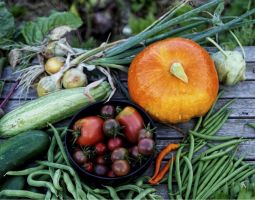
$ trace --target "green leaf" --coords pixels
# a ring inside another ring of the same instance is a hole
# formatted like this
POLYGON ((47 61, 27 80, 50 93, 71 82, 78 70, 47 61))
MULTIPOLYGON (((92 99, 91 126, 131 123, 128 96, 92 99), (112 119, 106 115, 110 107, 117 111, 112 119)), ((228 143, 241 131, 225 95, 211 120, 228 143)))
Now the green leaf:
POLYGON ((14 18, 10 12, 6 9, 5 4, 4 2, 0 1, 0 33, 0 39, 2 38, 9 39, 7 38, 12 38, 15 28, 14 18))
POLYGON ((27 44, 31 44, 41 42, 47 35, 50 31, 57 27, 62 26, 68 26, 74 29, 78 28, 82 25, 82 21, 80 18, 69 12, 55 12, 48 17, 42 17, 38 18, 33 22, 29 22, 24 25, 21 30, 21 32, 27 44))

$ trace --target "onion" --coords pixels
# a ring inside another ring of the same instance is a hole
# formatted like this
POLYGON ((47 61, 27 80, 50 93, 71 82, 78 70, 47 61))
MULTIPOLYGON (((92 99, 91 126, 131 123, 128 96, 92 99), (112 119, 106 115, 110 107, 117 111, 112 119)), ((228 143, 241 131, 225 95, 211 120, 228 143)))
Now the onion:
POLYGON ((53 57, 49 59, 48 59, 45 64, 45 71, 49 74, 54 74, 60 71, 61 68, 63 67, 65 59, 62 57, 53 57))
POLYGON ((66 89, 79 87, 86 86, 88 82, 87 79, 86 75, 83 73, 82 69, 78 68, 73 68, 67 71, 66 71, 63 77, 62 82, 63 87, 66 88, 66 89))
POLYGON ((58 73, 53 75, 44 77, 40 80, 37 86, 37 93, 39 97, 46 95, 49 93, 56 91, 60 89, 61 89, 60 78, 61 80, 61 73, 58 73))

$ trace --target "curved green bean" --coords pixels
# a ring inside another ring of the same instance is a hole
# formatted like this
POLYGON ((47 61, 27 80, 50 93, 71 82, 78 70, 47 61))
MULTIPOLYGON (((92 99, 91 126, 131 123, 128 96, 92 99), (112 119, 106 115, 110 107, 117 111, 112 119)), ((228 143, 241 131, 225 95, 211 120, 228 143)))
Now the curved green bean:
POLYGON ((67 187, 68 192, 75 198, 73 199, 78 199, 78 196, 75 188, 69 175, 65 172, 63 172, 63 178, 65 183, 67 187))
POLYGON ((87 199, 90 200, 101 200, 99 199, 95 196, 89 193, 87 193, 87 199))
POLYGON ((117 194, 118 193, 114 190, 115 189, 110 186, 103 186, 106 187, 107 190, 109 190, 110 195, 113 200, 120 200, 120 199, 117 194))
POLYGON ((35 172, 39 170, 41 170, 45 168, 45 166, 39 165, 39 166, 31 168, 25 169, 26 170, 14 171, 8 171, 6 174, 6 175, 17 176, 29 175, 31 173, 35 172))
POLYGON ((204 164, 204 163, 202 160, 199 164, 197 172, 195 176, 195 180, 192 194, 192 199, 195 199, 197 192, 198 186, 202 171, 204 164))
POLYGON ((219 152, 218 153, 207 156, 202 157, 200 160, 205 161, 210 160, 221 157, 224 155, 225 155, 231 151, 236 148, 236 146, 232 146, 227 149, 223 151, 219 152))
POLYGON ((172 185, 173 179, 173 165, 174 161, 173 163, 173 157, 172 159, 169 170, 168 183, 168 191, 169 199, 174 199, 174 196, 172 195, 173 193, 173 189, 172 185))
POLYGON ((61 174, 61 170, 59 169, 57 169, 54 174, 53 179, 53 184, 56 189, 60 191, 64 190, 63 189, 60 185, 61 174))
POLYGON ((239 137, 235 136, 213 136, 202 134, 192 131, 190 131, 192 135, 193 135, 199 138, 208 140, 217 141, 222 141, 236 139, 239 137))
POLYGON ((46 195, 44 199, 46 200, 50 200, 52 195, 51 190, 48 189, 46 195))
POLYGON ((147 189, 146 189, 136 196, 133 200, 141 200, 149 194, 157 191, 153 188, 149 188, 147 189))
POLYGON ((187 188, 185 196, 185 199, 189 199, 189 197, 192 185, 193 179, 193 171, 192 166, 190 160, 190 159, 185 156, 183 157, 188 167, 189 171, 189 176, 187 188))
POLYGON ((45 195, 43 194, 33 192, 24 190, 4 190, 0 191, 0 196, 5 196, 12 197, 23 198, 36 199, 40 199, 40 200, 45 198, 45 195))
POLYGON ((180 158, 181 152, 184 147, 185 146, 181 146, 177 151, 176 155, 175 166, 176 169, 175 170, 176 177, 177 183, 180 193, 181 196, 182 190, 182 184, 180 172, 180 158))

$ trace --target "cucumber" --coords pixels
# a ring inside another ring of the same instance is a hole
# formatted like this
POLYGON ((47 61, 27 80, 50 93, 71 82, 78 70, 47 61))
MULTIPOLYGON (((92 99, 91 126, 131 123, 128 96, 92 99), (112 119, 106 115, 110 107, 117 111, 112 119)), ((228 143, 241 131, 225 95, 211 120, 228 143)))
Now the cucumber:
POLYGON ((1 165, 0 170, 0 179, 9 171, 14 169, 19 166, 31 159, 34 158, 44 152, 49 148, 50 140, 48 134, 42 131, 36 130, 31 130, 18 135, 5 141, 1 143, 0 148, 0 161, 1 165))
POLYGON ((92 100, 87 96, 84 93, 85 88, 83 87, 70 89, 66 89, 55 92, 39 98, 35 100, 30 101, 22 106, 4 115, 0 120, 0 137, 11 137, 25 131, 35 129, 40 129, 46 127, 48 123, 54 123, 62 120, 71 116, 77 112, 82 108, 88 105, 94 101, 105 100, 109 95, 110 90, 110 86, 107 82, 103 82, 95 88, 89 90, 92 100))

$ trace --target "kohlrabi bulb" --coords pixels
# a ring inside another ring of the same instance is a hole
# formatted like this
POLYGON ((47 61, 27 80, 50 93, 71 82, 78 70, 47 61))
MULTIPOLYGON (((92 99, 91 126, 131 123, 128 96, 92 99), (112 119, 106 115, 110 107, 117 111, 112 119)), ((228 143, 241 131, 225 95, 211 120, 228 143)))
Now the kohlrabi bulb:
POLYGON ((222 52, 220 51, 218 52, 213 54, 212 57, 215 63, 219 78, 220 82, 227 85, 234 85, 240 81, 245 80, 246 64, 242 54, 240 52, 236 51, 226 51, 222 52))

